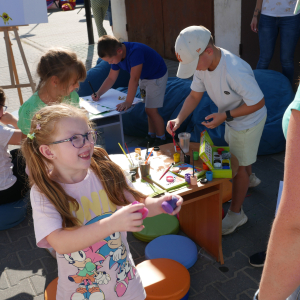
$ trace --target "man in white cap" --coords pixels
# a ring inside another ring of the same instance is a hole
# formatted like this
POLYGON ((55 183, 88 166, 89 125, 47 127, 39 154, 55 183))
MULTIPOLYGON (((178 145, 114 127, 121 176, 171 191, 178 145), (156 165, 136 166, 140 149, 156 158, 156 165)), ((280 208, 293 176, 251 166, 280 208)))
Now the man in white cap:
POLYGON ((203 26, 190 26, 181 31, 175 43, 175 50, 177 58, 180 62, 177 74, 179 78, 188 78, 194 75, 191 87, 191 92, 186 99, 180 112, 176 119, 168 121, 167 130, 171 135, 170 123, 172 123, 174 132, 198 105, 205 91, 218 108, 218 112, 207 116, 202 124, 210 129, 216 128, 225 121, 225 139, 230 147, 230 151, 239 159, 239 167, 237 175, 233 179, 232 201, 227 214, 222 222, 222 235, 231 234, 236 228, 246 223, 248 219, 243 211, 242 206, 248 187, 257 186, 261 181, 252 172, 251 166, 256 160, 258 148, 267 115, 264 96, 256 81, 251 67, 243 60, 224 49, 215 46, 211 32, 203 26))

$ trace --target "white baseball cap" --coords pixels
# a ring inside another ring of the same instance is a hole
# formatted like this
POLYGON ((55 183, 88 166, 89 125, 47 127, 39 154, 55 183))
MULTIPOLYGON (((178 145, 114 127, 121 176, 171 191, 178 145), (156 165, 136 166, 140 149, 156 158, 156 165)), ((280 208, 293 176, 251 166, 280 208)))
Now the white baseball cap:
POLYGON ((206 28, 202 26, 190 26, 181 31, 175 42, 175 52, 176 56, 179 61, 179 67, 177 73, 177 77, 182 78, 188 78, 193 75, 196 70, 200 54, 205 50, 209 42, 211 36, 211 32, 206 28))

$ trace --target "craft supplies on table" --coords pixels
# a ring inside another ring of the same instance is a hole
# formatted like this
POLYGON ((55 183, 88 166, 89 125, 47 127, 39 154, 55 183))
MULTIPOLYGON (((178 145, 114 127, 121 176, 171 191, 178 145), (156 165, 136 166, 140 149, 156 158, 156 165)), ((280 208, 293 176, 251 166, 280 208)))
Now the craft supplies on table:
POLYGON ((181 177, 169 171, 168 171, 161 180, 160 180, 162 173, 151 173, 151 175, 146 176, 153 181, 156 185, 165 190, 168 191, 187 185, 187 183, 184 178, 181 177), (173 177, 173 180, 167 180, 168 177, 173 177))
MULTIPOLYGON (((192 165, 180 162, 179 163, 174 165, 170 170, 173 174, 174 173, 179 176, 184 178, 185 174, 190 173, 188 174, 192 174, 193 172, 193 167, 192 165)), ((195 173, 195 174, 198 178, 205 175, 205 171, 199 167, 194 167, 195 173)))
POLYGON ((213 145, 213 143, 207 131, 201 132, 200 143, 199 155, 202 160, 205 164, 213 173, 213 178, 232 178, 232 173, 230 153, 230 148, 226 146, 218 147, 213 145), (225 154, 226 159, 223 158, 223 154, 225 154))

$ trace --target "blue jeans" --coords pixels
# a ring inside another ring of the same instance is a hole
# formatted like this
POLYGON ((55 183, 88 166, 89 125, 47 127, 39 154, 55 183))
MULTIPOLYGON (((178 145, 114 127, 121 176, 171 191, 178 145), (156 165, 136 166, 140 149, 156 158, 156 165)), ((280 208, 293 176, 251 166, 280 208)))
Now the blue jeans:
POLYGON ((259 59, 256 69, 268 69, 269 64, 272 58, 274 52, 276 41, 279 32, 280 30, 280 58, 282 69, 282 73, 288 78, 293 86, 294 68, 294 54, 295 50, 298 40, 300 32, 300 14, 294 16, 286 17, 274 17, 268 16, 261 14, 259 22, 259 28, 258 33, 259 37, 260 53, 259 59))

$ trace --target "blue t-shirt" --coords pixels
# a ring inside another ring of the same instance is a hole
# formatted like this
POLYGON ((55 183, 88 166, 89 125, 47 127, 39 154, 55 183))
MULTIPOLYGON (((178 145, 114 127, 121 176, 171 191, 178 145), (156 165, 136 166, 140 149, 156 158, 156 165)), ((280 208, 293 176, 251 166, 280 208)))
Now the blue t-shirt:
POLYGON ((111 67, 113 70, 117 70, 122 69, 130 73, 132 67, 134 67, 138 65, 143 64, 142 70, 141 74, 140 79, 157 79, 163 77, 167 71, 167 67, 162 57, 154 50, 148 46, 141 43, 131 42, 124 42, 126 49, 126 56, 123 61, 122 61, 117 64, 112 64, 111 67))

